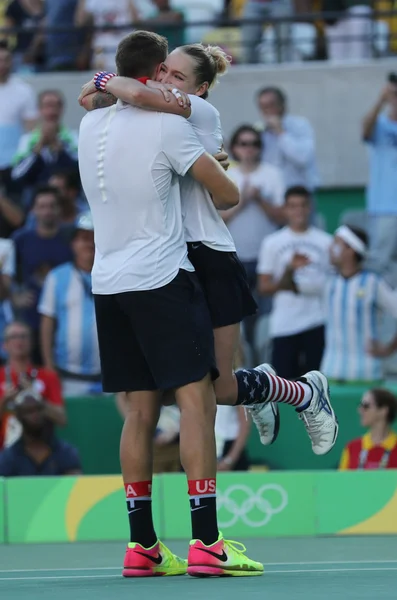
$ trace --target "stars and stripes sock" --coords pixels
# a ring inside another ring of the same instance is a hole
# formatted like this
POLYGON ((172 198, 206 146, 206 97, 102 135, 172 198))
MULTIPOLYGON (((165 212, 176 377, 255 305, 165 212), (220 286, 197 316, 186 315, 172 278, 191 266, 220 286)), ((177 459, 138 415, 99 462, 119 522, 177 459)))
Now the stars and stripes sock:
POLYGON ((130 541, 141 544, 145 548, 151 548, 157 541, 157 536, 154 529, 152 514, 152 503, 151 499, 152 481, 142 481, 144 482, 126 483, 124 484, 126 495, 127 506, 130 528, 130 541))
POLYGON ((247 406, 264 403, 269 401, 279 403, 284 403, 293 406, 298 410, 304 410, 310 403, 312 396, 312 389, 308 384, 290 381, 254 368, 236 371, 235 375, 238 383, 238 394, 237 405, 243 405, 247 406))

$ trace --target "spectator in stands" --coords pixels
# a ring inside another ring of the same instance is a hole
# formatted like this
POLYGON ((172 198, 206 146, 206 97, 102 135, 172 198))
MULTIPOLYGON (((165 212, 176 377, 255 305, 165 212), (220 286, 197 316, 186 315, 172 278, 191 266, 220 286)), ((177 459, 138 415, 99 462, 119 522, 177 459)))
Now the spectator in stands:
POLYGON ((390 355, 397 350, 397 336, 387 344, 383 344, 378 340, 379 323, 381 315, 389 314, 397 320, 397 295, 380 276, 363 268, 363 264, 368 248, 368 238, 366 233, 354 227, 342 226, 336 231, 331 251, 331 260, 336 269, 337 273, 330 278, 326 286, 326 345, 321 369, 328 378, 341 382, 379 382, 383 379, 382 358, 390 355))
POLYGON ((383 90, 375 105, 365 118, 363 124, 363 140, 368 143, 370 151, 370 166, 369 181, 367 191, 367 212, 369 217, 370 249, 368 267, 384 276, 393 287, 397 287, 397 199, 396 195, 397 185, 397 74, 394 81, 389 83, 383 90))
POLYGON ((243 407, 229 406, 218 406, 217 410, 215 426, 215 432, 217 448, 218 464, 218 471, 246 471, 249 467, 249 459, 245 449, 248 440, 250 428, 250 422, 247 417, 243 407))
POLYGON ((63 169, 77 169, 77 134, 61 124, 64 110, 64 98, 58 90, 44 90, 39 96, 40 123, 37 129, 23 137, 20 142, 18 151, 14 161, 14 166, 12 172, 13 179, 24 186, 34 186, 40 183, 47 182, 54 172, 63 169))
POLYGON ((156 8, 156 10, 150 18, 150 22, 153 26, 153 30, 160 35, 164 36, 168 39, 169 51, 171 51, 185 43, 184 36, 184 16, 181 11, 171 7, 170 0, 153 0, 153 3, 156 8))
POLYGON ((14 28, 18 30, 16 34, 9 34, 9 38, 15 35, 14 62, 14 70, 18 72, 35 72, 39 64, 43 62, 43 36, 40 30, 40 26, 43 20, 44 12, 43 0, 11 0, 6 10, 5 17, 5 25, 9 28, 14 28))
POLYGON ((32 327, 34 338, 33 356, 36 363, 41 365, 41 358, 38 345, 39 317, 37 310, 37 305, 45 278, 51 269, 72 259, 72 254, 66 233, 60 226, 60 207, 57 191, 49 186, 43 186, 36 189, 33 206, 33 210, 36 220, 36 226, 34 230, 22 228, 15 233, 13 237, 16 252, 17 278, 20 287, 13 294, 14 305, 20 316, 32 327))
POLYGON ((290 115, 287 111, 287 99, 283 91, 275 87, 264 87, 257 93, 258 107, 263 116, 263 123, 260 128, 262 137, 263 147, 262 159, 267 163, 279 168, 282 172, 286 188, 299 185, 306 187, 312 193, 318 182, 318 177, 315 153, 315 136, 314 131, 308 120, 300 116, 290 115))
POLYGON ((0 452, 0 476, 5 477, 49 476, 78 475, 82 473, 80 460, 77 450, 68 443, 58 439, 54 434, 49 433, 46 424, 46 405, 39 394, 32 390, 26 390, 19 393, 15 399, 15 414, 22 427, 21 437, 11 446, 0 452))
MULTIPOLYGON (((266 21, 268 17, 287 17, 292 15, 293 9, 293 4, 292 0, 246 0, 243 15, 243 20, 250 21, 241 26, 242 34, 242 49, 243 61, 249 63, 258 63, 258 47, 262 39, 263 31, 266 21)), ((290 30, 290 22, 276 24, 276 35, 279 42, 278 46, 279 50, 279 60, 283 62, 290 59, 290 50, 289 46, 290 30)))
POLYGON ((13 313, 10 301, 12 280, 15 275, 15 249, 12 240, 0 238, 0 361, 5 360, 4 343, 4 335, 6 326, 13 318, 13 313))
POLYGON ((0 40, 0 184, 4 186, 6 192, 12 191, 11 180, 11 169, 12 161, 17 150, 20 138, 25 130, 30 130, 35 126, 37 119, 37 112, 35 95, 31 87, 16 76, 11 74, 12 62, 12 56, 6 42, 0 40))
POLYGON ((82 27, 92 24, 97 28, 106 28, 106 30, 99 30, 94 34, 93 49, 94 53, 93 62, 93 68, 102 70, 115 71, 115 65, 114 59, 118 44, 130 31, 133 23, 139 21, 139 14, 137 9, 135 0, 92 0, 79 0, 75 16, 75 23, 77 27, 82 27), (125 29, 112 29, 112 26, 120 27, 125 26, 125 29))
MULTIPOLYGON (((262 142, 260 134, 249 125, 243 125, 236 130, 231 138, 230 147, 231 152, 237 164, 229 169, 228 173, 232 180, 238 185, 240 192, 240 202, 238 206, 222 213, 224 219, 234 240, 236 247, 236 251, 247 272, 249 284, 252 291, 256 293, 256 271, 257 259, 261 243, 265 237, 276 230, 278 226, 284 222, 283 203, 284 185, 281 173, 278 169, 260 160, 262 149, 262 142)), ((245 321, 246 335, 247 340, 252 346, 256 317, 250 317, 245 321)), ((263 306, 263 312, 270 307, 263 306)))
POLYGON ((344 450, 341 458, 339 470, 358 469, 397 469, 397 434, 391 429, 397 415, 397 399, 390 391, 380 388, 374 388, 365 393, 359 406, 359 412, 362 426, 369 430, 364 436, 349 443, 344 450))
POLYGON ((21 426, 14 412, 14 402, 19 392, 29 390, 39 395, 43 403, 47 431, 52 433, 55 425, 63 427, 66 423, 66 414, 64 408, 60 382, 58 376, 53 371, 33 366, 31 359, 32 343, 32 333, 29 327, 23 322, 15 321, 6 326, 4 346, 7 356, 7 362, 0 370, 0 448, 11 445, 18 439, 21 433, 21 426))
POLYGON ((337 19, 333 19, 328 22, 326 29, 327 51, 329 60, 342 62, 362 60, 371 58, 373 54, 373 22, 371 21, 373 0, 347 0, 343 2, 339 0, 324 0, 323 9, 326 12, 339 12, 343 14, 337 19))
MULTIPOLYGON (((88 205, 81 192, 81 185, 79 171, 56 171, 48 181, 50 186, 58 191, 58 196, 60 204, 61 215, 60 218, 62 226, 73 229, 80 215, 88 210, 88 205)), ((25 228, 36 228, 36 220, 34 212, 30 212, 25 224, 25 228)))
POLYGON ((329 252, 332 240, 330 235, 317 228, 310 226, 310 192, 304 188, 297 186, 288 189, 285 196, 285 213, 287 220, 287 226, 281 230, 268 236, 264 241, 259 254, 258 267, 260 293, 274 297, 270 323, 270 332, 273 342, 272 363, 278 375, 287 379, 294 379, 304 372, 319 369, 324 348, 324 331, 325 315, 323 298, 327 272, 329 268, 329 252))
POLYGON ((55 368, 61 376, 64 396, 77 396, 100 392, 100 365, 93 295, 91 291, 91 274, 94 258, 94 235, 91 215, 88 213, 80 217, 72 240, 73 260, 51 271, 46 279, 39 307, 41 318, 41 347, 44 364, 49 368, 55 368))
POLYGON ((75 16, 78 0, 45 0, 45 13, 46 27, 50 30, 61 26, 70 29, 67 31, 48 31, 45 35, 46 68, 50 71, 74 71, 78 68, 83 68, 88 69, 90 65, 90 57, 87 52, 86 43, 86 35, 74 27, 75 16))

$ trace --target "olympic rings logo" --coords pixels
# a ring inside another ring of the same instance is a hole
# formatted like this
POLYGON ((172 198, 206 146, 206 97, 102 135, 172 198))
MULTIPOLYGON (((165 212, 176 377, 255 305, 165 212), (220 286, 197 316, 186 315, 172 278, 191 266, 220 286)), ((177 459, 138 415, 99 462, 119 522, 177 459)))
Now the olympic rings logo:
POLYGON ((221 528, 233 527, 240 518, 247 526, 254 528, 263 527, 269 523, 273 515, 279 514, 288 506, 288 495, 285 489, 279 485, 275 484, 266 484, 262 486, 255 492, 249 486, 236 484, 231 486, 224 491, 218 490, 217 497, 218 511, 226 511, 230 514, 229 518, 218 523, 221 528), (265 496, 268 492, 275 492, 279 499, 274 507, 265 496), (252 509, 257 509, 264 517, 254 520, 251 515, 252 509), (237 502, 236 494, 240 499, 242 495, 246 498, 237 502))

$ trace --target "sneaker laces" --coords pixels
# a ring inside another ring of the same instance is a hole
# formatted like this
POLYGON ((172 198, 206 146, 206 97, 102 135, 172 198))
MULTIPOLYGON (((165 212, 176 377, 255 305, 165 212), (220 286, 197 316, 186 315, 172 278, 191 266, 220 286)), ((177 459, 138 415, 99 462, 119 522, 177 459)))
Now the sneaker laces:
POLYGON ((244 544, 241 543, 241 542, 223 539, 224 543, 228 545, 234 551, 238 554, 243 555, 246 551, 247 550, 244 544))
POLYGON ((303 413, 300 414, 299 417, 304 423, 305 426, 311 437, 316 438, 316 441, 323 441, 323 439, 327 437, 324 431, 323 424, 317 421, 313 412, 307 414, 303 413))

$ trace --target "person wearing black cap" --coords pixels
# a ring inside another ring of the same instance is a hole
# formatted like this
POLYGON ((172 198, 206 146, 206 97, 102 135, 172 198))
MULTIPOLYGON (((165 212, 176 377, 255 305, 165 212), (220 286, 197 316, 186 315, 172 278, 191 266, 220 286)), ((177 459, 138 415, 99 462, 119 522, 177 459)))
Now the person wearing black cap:
POLYGON ((382 359, 397 350, 397 336, 387 344, 380 343, 378 335, 379 318, 382 314, 388 314, 397 320, 397 294, 380 276, 365 269, 363 265, 368 249, 368 238, 366 233, 356 228, 343 225, 336 230, 331 250, 331 261, 337 272, 329 279, 326 289, 326 344, 321 368, 328 378, 338 381, 378 382, 383 379, 382 359))
POLYGON ((100 364, 94 304, 91 288, 91 272, 94 259, 94 234, 91 213, 84 213, 78 220, 71 243, 74 260, 51 271, 47 276, 39 305, 39 312, 41 316, 40 334, 42 354, 46 368, 56 369, 62 380, 64 396, 85 395, 100 392, 100 364))

